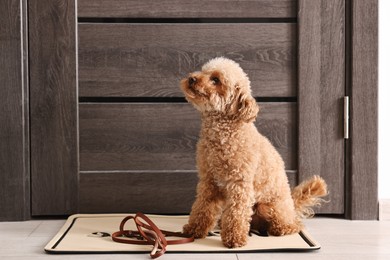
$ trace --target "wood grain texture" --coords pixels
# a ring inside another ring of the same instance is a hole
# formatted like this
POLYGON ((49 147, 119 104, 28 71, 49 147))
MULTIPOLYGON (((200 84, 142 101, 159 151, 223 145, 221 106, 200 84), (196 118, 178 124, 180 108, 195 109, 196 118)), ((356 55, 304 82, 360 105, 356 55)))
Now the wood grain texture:
POLYGON ((184 96, 177 86, 179 81, 189 73, 199 69, 206 61, 217 56, 225 56, 239 62, 251 80, 254 96, 269 96, 277 97, 296 96, 296 24, 271 24, 263 23, 251 24, 193 24, 79 24, 79 96, 95 96, 166 97, 184 96))
POLYGON ((354 0, 352 3, 352 20, 351 24, 352 34, 351 44, 352 64, 351 97, 350 120, 351 124, 350 155, 350 162, 349 191, 350 203, 348 206, 348 217, 355 219, 372 220, 378 218, 378 196, 377 192, 378 188, 377 178, 378 172, 377 152, 378 142, 378 105, 377 101, 378 93, 378 1, 360 1, 354 0))
MULTIPOLYGON (((200 127, 200 115, 191 105, 184 103, 150 103, 146 104, 138 103, 124 104, 80 104, 80 170, 85 171, 140 170, 195 170, 195 153, 200 127)), ((261 103, 261 114, 256 123, 259 129, 278 149, 285 161, 287 169, 296 169, 296 111, 294 103, 261 103)))
POLYGON ((298 150, 299 180, 301 181, 313 175, 321 175, 328 184, 330 192, 329 198, 330 202, 326 204, 320 209, 319 213, 334 213, 339 214, 344 213, 344 151, 342 101, 344 95, 345 73, 345 65, 344 61, 345 49, 344 17, 345 9, 343 0, 331 0, 327 1, 315 0, 300 0, 299 5, 298 25, 299 29, 298 42, 298 95, 299 127, 298 150))
MULTIPOLYGON (((132 171, 110 172, 80 172, 80 213, 101 213, 136 212, 166 214, 189 214, 196 192, 196 185, 198 180, 196 171, 132 171)), ((296 171, 288 171, 287 174, 291 184, 296 182, 296 171)))
POLYGON ((200 0, 196 1, 190 0, 166 0, 162 1, 146 0, 141 1, 137 0, 78 0, 78 17, 116 17, 139 18, 210 18, 233 17, 244 17, 248 18, 253 17, 296 17, 296 0, 261 0, 251 1, 246 0, 242 1, 216 0, 200 0))
POLYGON ((80 172, 80 212, 85 213, 110 212, 128 212, 165 213, 188 213, 195 198, 195 192, 197 180, 197 173, 193 171, 154 172, 149 172, 80 172))
POLYGON ((76 50, 76 32, 75 1, 67 0, 60 3, 47 0, 31 0, 29 4, 30 66, 31 152, 32 202, 32 215, 57 215, 70 214, 77 211, 78 192, 78 153, 77 130, 78 126, 77 109, 76 50))
POLYGON ((0 77, 1 81, 0 94, 0 203, 0 221, 11 220, 25 220, 30 218, 30 185, 29 162, 29 148, 28 89, 28 81, 26 56, 28 55, 27 50, 26 1, 7 0, 2 2, 0 10, 0 77))

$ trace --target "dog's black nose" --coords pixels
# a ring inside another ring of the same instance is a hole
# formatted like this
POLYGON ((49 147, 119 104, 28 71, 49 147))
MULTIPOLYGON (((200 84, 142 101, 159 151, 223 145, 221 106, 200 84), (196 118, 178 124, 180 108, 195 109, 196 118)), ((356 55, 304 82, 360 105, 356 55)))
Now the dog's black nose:
POLYGON ((193 85, 197 80, 195 77, 189 77, 188 81, 189 85, 193 85))

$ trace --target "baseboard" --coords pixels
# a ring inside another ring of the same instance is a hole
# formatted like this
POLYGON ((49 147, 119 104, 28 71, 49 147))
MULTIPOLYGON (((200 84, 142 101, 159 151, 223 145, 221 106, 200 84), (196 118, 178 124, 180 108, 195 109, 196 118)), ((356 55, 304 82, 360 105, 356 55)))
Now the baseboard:
POLYGON ((389 221, 390 219, 390 199, 380 199, 379 202, 379 220, 381 221, 385 221, 385 220, 389 221))

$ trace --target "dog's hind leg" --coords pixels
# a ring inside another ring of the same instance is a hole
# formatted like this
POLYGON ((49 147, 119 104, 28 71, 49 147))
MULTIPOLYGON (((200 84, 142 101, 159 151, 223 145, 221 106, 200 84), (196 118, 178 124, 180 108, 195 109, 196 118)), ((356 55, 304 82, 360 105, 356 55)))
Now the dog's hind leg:
POLYGON ((194 235, 195 238, 202 238, 206 237, 209 231, 215 226, 219 216, 221 215, 223 201, 220 193, 218 189, 212 181, 206 178, 200 180, 197 187, 197 196, 192 208, 188 223, 183 228, 183 232, 186 234, 194 235))
POLYGON ((267 229, 268 233, 272 235, 277 236, 285 235, 299 232, 302 228, 301 222, 295 211, 293 202, 290 196, 289 197, 266 203, 258 203, 257 205, 256 212, 259 217, 267 222, 267 229))

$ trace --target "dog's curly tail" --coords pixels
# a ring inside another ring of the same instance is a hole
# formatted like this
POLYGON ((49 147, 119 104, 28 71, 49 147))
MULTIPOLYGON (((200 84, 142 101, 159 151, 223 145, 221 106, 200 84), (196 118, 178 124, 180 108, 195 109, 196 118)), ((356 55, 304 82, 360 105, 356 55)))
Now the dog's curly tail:
POLYGON ((322 205, 320 204, 326 201, 320 197, 328 195, 327 185, 325 181, 319 176, 314 176, 308 180, 304 181, 297 186, 292 190, 292 196, 294 203, 295 209, 297 213, 300 217, 305 218, 311 217, 314 215, 314 211, 312 207, 322 205))

